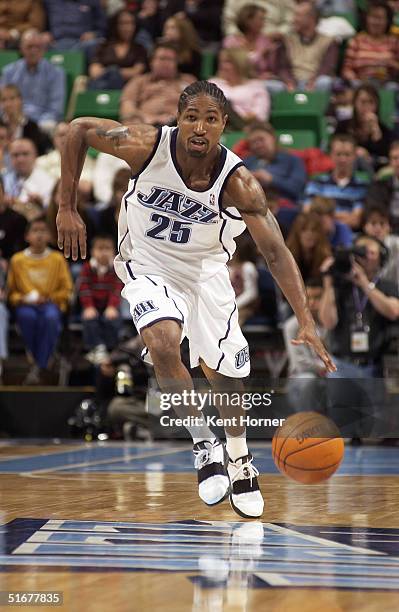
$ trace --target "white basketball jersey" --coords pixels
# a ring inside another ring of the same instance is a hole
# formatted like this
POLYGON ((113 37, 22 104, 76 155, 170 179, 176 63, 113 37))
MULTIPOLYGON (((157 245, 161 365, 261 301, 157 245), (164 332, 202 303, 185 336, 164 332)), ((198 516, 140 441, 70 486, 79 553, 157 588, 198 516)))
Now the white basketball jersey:
POLYGON ((115 269, 124 284, 138 275, 157 274, 183 286, 200 283, 218 273, 231 257, 236 246, 233 238, 244 231, 245 225, 236 209, 222 210, 222 197, 227 180, 242 163, 239 157, 223 146, 220 157, 219 164, 208 188, 203 191, 191 190, 184 182, 176 157, 176 143, 178 128, 162 127, 152 153, 141 172, 130 180, 127 193, 123 197, 119 220, 118 254, 115 260, 115 269))

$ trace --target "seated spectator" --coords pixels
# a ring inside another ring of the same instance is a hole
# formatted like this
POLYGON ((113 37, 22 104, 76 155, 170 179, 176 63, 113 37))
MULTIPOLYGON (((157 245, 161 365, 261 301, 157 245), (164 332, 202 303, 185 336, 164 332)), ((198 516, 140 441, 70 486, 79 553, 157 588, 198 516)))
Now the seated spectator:
POLYGON ((356 85, 365 80, 372 80, 380 85, 389 82, 396 88, 396 82, 399 72, 399 39, 389 33, 393 18, 393 12, 389 4, 382 0, 373 0, 369 2, 366 17, 366 31, 360 32, 350 40, 346 49, 342 73, 342 77, 356 85))
POLYGON ((263 28, 267 14, 266 9, 257 4, 245 4, 239 11, 235 22, 240 33, 228 35, 223 41, 223 48, 237 48, 246 50, 250 60, 255 70, 256 77, 268 81, 267 85, 270 90, 281 89, 285 89, 282 82, 283 74, 283 68, 280 64, 281 55, 277 52, 280 43, 269 36, 263 33, 263 28))
POLYGON ((29 223, 26 237, 29 247, 13 256, 10 263, 7 285, 10 305, 14 308, 16 321, 20 330, 29 354, 34 364, 23 384, 38 384, 42 373, 48 366, 49 361, 53 354, 62 328, 62 313, 66 312, 72 293, 72 282, 66 261, 61 253, 48 249, 49 234, 46 222, 42 217, 29 223))
POLYGON ((110 358, 107 351, 116 348, 121 324, 119 309, 122 284, 114 272, 113 263, 115 252, 112 236, 98 235, 93 240, 90 260, 84 263, 79 279, 79 299, 82 306, 82 318, 84 343, 89 352, 86 356, 87 360, 96 365, 110 358))
POLYGON ((137 76, 130 80, 122 91, 120 110, 121 120, 139 121, 155 125, 165 125, 175 120, 176 109, 180 95, 184 88, 196 79, 190 74, 179 74, 177 64, 178 58, 176 49, 169 43, 159 43, 154 50, 150 62, 150 71, 146 74, 137 76))
POLYGON ((11 169, 11 162, 8 148, 9 144, 9 139, 8 130, 6 124, 0 118, 0 176, 4 176, 5 172, 11 169))
POLYGON ((386 208, 376 201, 365 209, 362 219, 362 230, 365 234, 381 241, 388 248, 387 256, 382 267, 381 278, 395 284, 399 288, 399 237, 391 234, 389 214, 386 208))
POLYGON ((28 118, 36 122, 40 128, 46 131, 52 131, 56 124, 63 116, 64 110, 66 77, 64 71, 44 58, 44 47, 42 35, 35 30, 28 30, 22 35, 20 47, 22 58, 4 67, 1 79, 1 86, 12 84, 16 85, 21 93, 24 105, 24 112, 28 118))
POLYGON ((123 196, 126 193, 128 184, 131 177, 131 171, 127 168, 121 168, 115 174, 112 185, 112 197, 108 206, 100 211, 98 223, 98 229, 101 234, 108 234, 113 237, 115 247, 117 248, 118 244, 118 218, 123 196))
POLYGON ((194 26, 200 39, 201 45, 208 48, 214 48, 216 44, 218 45, 222 37, 221 30, 221 19, 224 0, 168 0, 168 3, 162 3, 162 17, 165 19, 178 13, 183 12, 190 20, 194 26))
POLYGON ((0 105, 2 116, 2 120, 7 127, 9 140, 12 141, 18 138, 26 138, 30 140, 34 143, 39 155, 44 155, 52 146, 48 135, 39 128, 36 122, 26 117, 23 110, 23 101, 20 91, 16 85, 11 84, 3 86, 0 90, 0 105))
POLYGON ((4 190, 3 181, 0 177, 0 257, 9 260, 14 253, 23 249, 25 245, 25 234, 27 222, 25 217, 9 207, 7 198, 5 197, 4 190))
POLYGON ((5 287, 6 285, 6 281, 7 261, 0 256, 0 384, 3 384, 3 362, 8 356, 8 329, 9 317, 8 310, 5 303, 6 295, 5 287))
MULTIPOLYGON (((95 200, 98 203, 104 208, 110 202, 113 195, 113 188, 112 190, 113 181, 118 170, 125 169, 129 169, 128 164, 123 160, 105 153, 99 153, 96 159, 93 174, 93 189, 95 200)), ((131 175, 130 171, 129 178, 131 175)))
POLYGON ((278 148, 277 139, 272 126, 266 123, 254 123, 248 127, 248 136, 250 155, 244 161, 245 166, 253 173, 264 189, 272 187, 276 189, 281 197, 286 198, 295 203, 301 198, 306 182, 306 176, 304 164, 301 159, 289 153, 278 148))
POLYGON ((356 247, 366 247, 366 256, 349 262, 349 272, 335 268, 334 258, 328 258, 322 267, 323 274, 323 291, 319 312, 319 317, 322 324, 329 332, 329 347, 338 370, 327 377, 339 380, 339 384, 329 384, 329 402, 332 409, 332 415, 343 435, 358 438, 378 434, 373 427, 377 420, 369 416, 381 418, 388 422, 388 414, 383 414, 384 386, 381 378, 383 370, 383 359, 387 341, 386 330, 389 322, 397 320, 399 316, 398 286, 380 278, 384 246, 377 240, 369 236, 362 236, 355 240, 356 247))
POLYGON ((229 112, 229 125, 233 126, 237 129, 242 129, 243 125, 254 120, 265 121, 268 119, 270 111, 270 97, 261 80, 251 78, 252 72, 247 53, 243 50, 239 49, 222 49, 219 55, 219 65, 216 77, 211 77, 209 80, 217 85, 224 93, 234 113, 231 117, 229 112), (238 115, 238 120, 241 125, 234 125, 237 120, 234 116, 234 114, 238 115))
MULTIPOLYGON (((287 390, 289 402, 294 411, 300 411, 310 409, 325 412, 326 408, 324 400, 324 377, 326 373, 325 367, 322 361, 308 345, 295 343, 299 330, 299 325, 297 317, 293 315, 284 322, 282 328, 285 346, 288 357, 288 371, 287 390)), ((326 332, 319 320, 318 314, 323 288, 321 278, 308 278, 305 288, 308 300, 309 309, 316 323, 318 334, 321 338, 325 338, 326 332)))
POLYGON ((393 233, 399 235, 399 141, 393 141, 390 147, 389 156, 390 165, 393 171, 392 176, 388 176, 374 181, 369 188, 366 195, 366 206, 369 207, 377 203, 384 206, 389 215, 393 233))
POLYGON ((42 214, 42 210, 48 206, 55 180, 40 169, 36 167, 37 152, 35 146, 31 140, 21 138, 12 142, 10 146, 10 154, 12 167, 11 171, 5 173, 3 178, 5 192, 11 207, 21 213, 29 220, 34 217, 42 214))
POLYGON ((292 254, 301 272, 303 278, 305 282, 310 278, 320 278, 321 274, 320 267, 327 257, 331 256, 331 248, 322 226, 319 215, 315 213, 310 212, 299 214, 294 221, 287 239, 286 243, 292 254))
MULTIPOLYGON (((159 5, 159 0, 143 0, 140 9, 136 14, 138 35, 138 41, 150 52, 155 41, 161 36, 162 28, 162 17, 159 5)), ((174 14, 177 11, 173 11, 174 14)))
MULTIPOLYGON (((285 34, 291 30, 293 15, 293 11, 295 4, 295 0, 267 0, 267 19, 264 23, 264 32, 268 34, 285 34)), ((238 13, 243 6, 248 3, 248 0, 225 0, 223 15, 223 29, 226 36, 237 32, 236 18, 238 13)), ((258 3, 264 6, 265 4, 262 0, 258 3)))
POLYGON ((344 134, 337 134, 331 139, 330 150, 331 158, 334 164, 334 169, 327 173, 322 174, 316 177, 307 184, 305 191, 306 202, 305 209, 309 209, 309 200, 315 196, 322 196, 333 199, 336 205, 335 218, 354 229, 359 228, 362 211, 367 189, 368 179, 355 172, 356 150, 356 144, 352 136, 344 134))
POLYGON ((273 188, 268 188, 264 190, 267 201, 268 208, 276 218, 285 241, 288 235, 293 222, 298 214, 298 207, 280 197, 277 190, 273 188))
POLYGON ((12 2, 6 0, 0 3, 0 48, 14 49, 18 48, 21 35, 28 29, 36 28, 40 31, 44 30, 45 20, 45 14, 41 0, 20 0, 12 2))
MULTIPOLYGON (((40 155, 36 162, 36 167, 42 170, 54 180, 58 180, 61 175, 61 151, 65 141, 68 130, 68 124, 65 122, 61 122, 56 125, 53 137, 53 141, 54 149, 44 155, 40 155)), ((95 162, 89 155, 86 155, 82 171, 79 182, 79 190, 88 197, 91 193, 93 184, 93 174, 95 162)))
POLYGON ((43 0, 46 11, 49 29, 46 35, 47 42, 52 45, 52 48, 59 51, 72 50, 81 50, 85 52, 89 61, 91 55, 104 38, 106 30, 106 17, 100 0, 43 0))
POLYGON ((351 246, 353 239, 353 234, 349 226, 345 223, 343 223, 335 218, 336 206, 334 199, 320 196, 316 196, 311 200, 310 211, 318 214, 320 218, 323 229, 333 249, 342 247, 346 248, 351 246))
POLYGON ((144 47, 136 42, 135 38, 136 28, 136 20, 134 14, 126 10, 122 9, 115 14, 110 21, 108 39, 97 48, 89 68, 90 81, 88 85, 90 89, 121 89, 128 80, 144 72, 147 64, 147 53, 144 47))
POLYGON ((366 84, 361 86, 355 91, 353 102, 353 115, 351 119, 340 121, 337 125, 335 132, 337 134, 343 133, 351 135, 357 142, 357 155, 368 162, 375 170, 387 163, 388 152, 392 138, 392 131, 379 120, 379 107, 380 103, 377 89, 372 84, 366 84))
POLYGON ((232 258, 228 264, 230 279, 235 293, 239 319, 239 324, 242 325, 255 314, 259 304, 258 275, 256 267, 257 251, 252 239, 248 236, 243 234, 236 238, 237 248, 232 258))
MULTIPOLYGON (((61 182, 59 178, 55 184, 51 194, 49 205, 46 211, 46 219, 50 236, 49 239, 49 243, 52 247, 57 248, 57 235, 56 218, 58 211, 61 198, 61 182)), ((77 198, 77 209, 86 226, 87 246, 89 251, 91 246, 92 240, 96 233, 96 226, 88 212, 89 208, 84 202, 80 185, 79 183, 77 198)))
POLYGON ((317 27, 319 19, 319 12, 312 2, 302 2, 296 5, 294 12, 293 32, 284 36, 284 44, 287 56, 289 76, 285 79, 289 90, 301 89, 307 91, 318 90, 329 91, 333 84, 338 58, 338 47, 335 40, 317 32, 317 27))
POLYGON ((179 72, 192 74, 198 78, 200 77, 202 57, 200 51, 199 39, 196 31, 191 21, 182 14, 178 14, 168 18, 164 24, 162 35, 162 41, 171 43, 176 47, 178 54, 178 68, 179 72))

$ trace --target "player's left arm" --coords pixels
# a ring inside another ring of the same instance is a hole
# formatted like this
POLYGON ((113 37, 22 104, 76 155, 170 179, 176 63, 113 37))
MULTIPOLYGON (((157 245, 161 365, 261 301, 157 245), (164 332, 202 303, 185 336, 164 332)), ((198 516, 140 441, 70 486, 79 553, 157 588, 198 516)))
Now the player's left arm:
POLYGON ((314 320, 309 309, 304 285, 300 271, 291 253, 285 244, 284 240, 275 217, 268 209, 265 195, 262 188, 258 182, 247 169, 240 167, 230 178, 227 184, 223 200, 223 207, 233 206, 239 211, 260 252, 264 257, 272 274, 294 311, 299 323, 300 328, 297 339, 293 341, 294 345, 306 343, 312 346, 323 361, 328 371, 332 372, 336 369, 331 358, 317 334, 314 320))

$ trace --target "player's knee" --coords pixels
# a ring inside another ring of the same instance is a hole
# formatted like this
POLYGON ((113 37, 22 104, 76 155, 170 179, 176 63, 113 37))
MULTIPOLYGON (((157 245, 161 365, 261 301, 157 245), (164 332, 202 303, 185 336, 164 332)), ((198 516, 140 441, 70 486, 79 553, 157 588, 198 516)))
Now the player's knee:
POLYGON ((177 363, 181 361, 180 350, 180 336, 172 332, 169 333, 164 330, 160 334, 156 329, 146 334, 142 334, 145 343, 149 351, 152 360, 155 366, 166 366, 175 367, 177 363))

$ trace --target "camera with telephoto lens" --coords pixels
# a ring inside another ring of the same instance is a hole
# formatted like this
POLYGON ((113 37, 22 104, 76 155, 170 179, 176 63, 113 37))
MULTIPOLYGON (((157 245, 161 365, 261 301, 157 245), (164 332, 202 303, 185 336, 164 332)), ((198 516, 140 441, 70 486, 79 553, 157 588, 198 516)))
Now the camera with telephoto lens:
POLYGON ((354 260, 361 258, 365 258, 367 255, 367 249, 364 245, 360 246, 354 246, 347 248, 342 247, 338 248, 334 251, 334 262, 328 272, 334 278, 342 279, 346 277, 350 274, 354 260))

